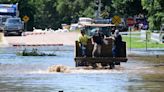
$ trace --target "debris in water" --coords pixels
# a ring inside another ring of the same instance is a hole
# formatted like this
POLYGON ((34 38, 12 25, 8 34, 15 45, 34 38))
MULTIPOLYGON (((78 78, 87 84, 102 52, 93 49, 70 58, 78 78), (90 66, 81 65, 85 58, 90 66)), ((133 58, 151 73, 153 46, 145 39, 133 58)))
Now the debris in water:
POLYGON ((46 54, 48 53, 39 52, 37 49, 33 48, 31 52, 29 51, 27 51, 26 47, 22 52, 18 52, 17 55, 24 56, 56 56, 56 54, 52 53, 46 54))

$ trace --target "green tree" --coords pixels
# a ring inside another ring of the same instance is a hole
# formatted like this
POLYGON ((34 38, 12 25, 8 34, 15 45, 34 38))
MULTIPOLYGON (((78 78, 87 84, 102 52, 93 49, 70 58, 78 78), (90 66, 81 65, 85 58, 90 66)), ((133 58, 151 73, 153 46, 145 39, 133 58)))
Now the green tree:
POLYGON ((74 22, 76 21, 77 23, 78 18, 81 17, 93 17, 94 15, 93 4, 93 0, 89 1, 90 0, 57 0, 57 5, 56 9, 59 14, 62 18, 60 19, 62 19, 61 22, 71 24, 69 23, 74 22))
POLYGON ((148 16, 149 26, 150 30, 159 30, 162 23, 164 23, 164 1, 162 0, 142 0, 142 4, 143 8, 147 10, 148 12, 148 16))
POLYGON ((20 13, 20 17, 23 18, 24 16, 28 16, 29 17, 29 21, 27 23, 27 30, 33 30, 34 21, 34 17, 35 11, 36 8, 30 4, 29 0, 19 0, 18 4, 19 2, 18 6, 20 13))
POLYGON ((114 8, 113 13, 113 14, 118 15, 122 16, 120 17, 125 17, 137 15, 141 13, 143 13, 142 5, 141 4, 141 0, 112 0, 112 7, 114 8))
MULTIPOLYGON (((63 23, 71 24, 72 23, 77 22, 79 17, 89 17, 94 18, 95 16, 95 0, 1 0, 0 2, 3 3, 14 3, 18 2, 19 4, 20 15, 21 19, 24 15, 26 15, 30 17, 30 19, 28 23, 28 29, 32 30, 33 25, 34 26, 37 28, 41 28, 43 29, 49 27, 56 29, 63 23)), ((103 18, 107 18, 112 17, 115 15, 119 15, 122 17, 132 16, 137 14, 142 13, 142 11, 141 0, 101 0, 102 4, 101 11, 101 17, 103 18)), ((157 14, 158 15, 162 13, 157 14)))

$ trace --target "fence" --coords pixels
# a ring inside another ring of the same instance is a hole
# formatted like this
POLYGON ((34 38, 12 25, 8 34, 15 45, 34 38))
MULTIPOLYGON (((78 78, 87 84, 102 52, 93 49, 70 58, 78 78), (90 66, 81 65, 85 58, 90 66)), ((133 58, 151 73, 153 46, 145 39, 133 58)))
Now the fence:
POLYGON ((145 30, 140 30, 142 31, 134 32, 120 32, 120 34, 122 34, 124 39, 127 43, 127 47, 130 51, 133 50, 142 50, 140 51, 144 50, 148 51, 146 50, 158 50, 156 49, 160 50, 164 50, 164 44, 159 43, 159 41, 153 40, 150 38, 154 37, 154 39, 156 39, 160 40, 159 37, 161 35, 154 35, 154 34, 149 32, 145 30))

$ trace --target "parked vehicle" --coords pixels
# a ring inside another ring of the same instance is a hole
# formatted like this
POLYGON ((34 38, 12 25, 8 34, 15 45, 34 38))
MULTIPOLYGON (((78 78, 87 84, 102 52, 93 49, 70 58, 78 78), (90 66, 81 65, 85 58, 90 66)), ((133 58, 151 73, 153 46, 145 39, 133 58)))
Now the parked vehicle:
POLYGON ((3 27, 4 35, 6 36, 10 34, 16 34, 20 36, 21 36, 22 33, 24 29, 24 24, 21 20, 20 18, 8 18, 5 23, 3 27))
POLYGON ((5 23, 8 18, 14 17, 18 17, 19 16, 18 3, 14 4, 0 4, 0 31, 3 31, 3 28, 5 23))
POLYGON ((135 26, 137 29, 148 30, 149 27, 148 22, 146 18, 136 18, 135 21, 136 21, 135 26))
POLYGON ((5 23, 8 18, 11 18, 11 16, 1 16, 0 14, 0 31, 3 31, 3 28, 5 23))

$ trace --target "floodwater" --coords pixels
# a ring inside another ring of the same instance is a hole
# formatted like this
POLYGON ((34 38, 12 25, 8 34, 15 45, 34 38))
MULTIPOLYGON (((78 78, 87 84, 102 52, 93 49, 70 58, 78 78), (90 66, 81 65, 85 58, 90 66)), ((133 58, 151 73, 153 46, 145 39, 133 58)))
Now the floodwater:
MULTIPOLYGON (((50 53, 54 53, 58 56, 34 56, 36 57, 30 56, 17 56, 16 53, 24 49, 25 47, 0 48, 0 92, 57 92, 61 91, 66 92, 163 92, 164 88, 164 69, 163 62, 164 58, 160 56, 156 56, 152 57, 152 61, 150 63, 147 59, 140 57, 134 56, 128 57, 128 63, 121 63, 121 66, 116 66, 116 69, 96 70, 87 70, 82 68, 78 69, 73 66, 75 66, 74 61, 74 47, 68 46, 60 46, 58 47, 42 47, 36 48, 40 51, 50 53), (48 72, 48 67, 55 65, 60 65, 68 66, 71 72, 67 73, 48 72), (159 57, 160 61, 156 62, 159 57)), ((31 50, 33 47, 26 49, 31 50)))

